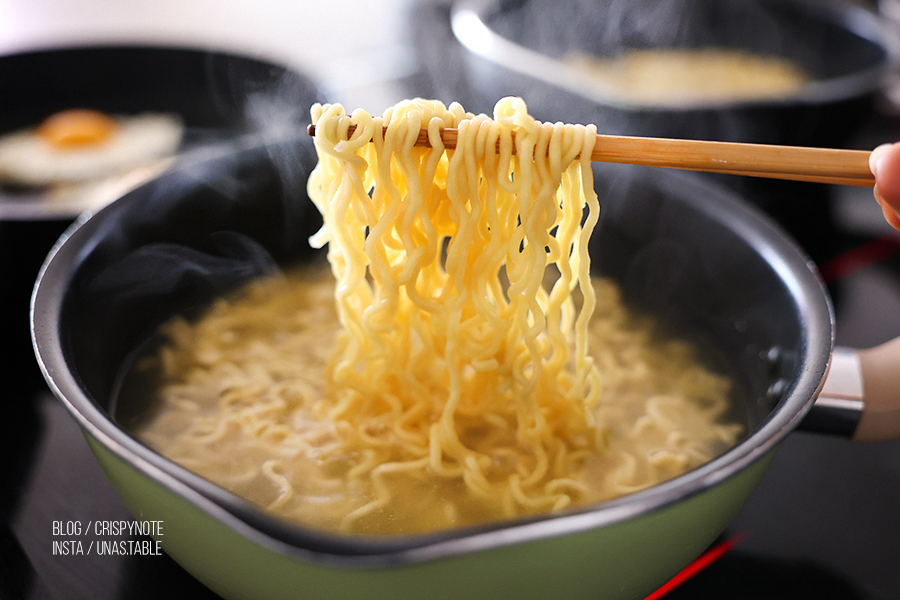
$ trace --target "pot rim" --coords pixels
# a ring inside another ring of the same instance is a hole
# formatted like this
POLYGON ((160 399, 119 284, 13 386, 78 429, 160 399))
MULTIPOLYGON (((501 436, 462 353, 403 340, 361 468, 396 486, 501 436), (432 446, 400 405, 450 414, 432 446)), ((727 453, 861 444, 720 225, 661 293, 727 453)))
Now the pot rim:
MULTIPOLYGON (((841 23, 843 28, 876 44, 885 52, 885 59, 866 69, 843 76, 813 81, 802 86, 797 92, 781 97, 760 99, 734 100, 724 99, 646 102, 624 98, 611 87, 555 58, 527 48, 495 32, 483 21, 487 12, 498 5, 498 0, 456 0, 451 7, 450 23, 455 39, 468 51, 500 66, 570 92, 599 104, 633 112, 663 110, 678 112, 718 109, 732 109, 816 105, 846 100, 876 91, 882 86, 887 75, 900 65, 900 41, 885 18, 879 16, 859 5, 842 2, 835 6, 816 3, 814 8, 832 22, 841 23)), ((813 7, 807 0, 791 0, 796 4, 813 7)))
POLYGON ((703 211, 732 227, 759 252, 778 273, 795 300, 804 328, 804 355, 797 377, 786 387, 780 400, 759 427, 722 455, 685 474, 636 493, 568 512, 439 533, 411 536, 364 537, 326 534, 267 515, 263 510, 205 480, 144 446, 111 419, 80 383, 77 375, 67 365, 59 318, 77 261, 89 250, 90 233, 117 204, 140 199, 140 187, 95 214, 85 213, 71 225, 51 250, 38 275, 32 298, 30 317, 32 340, 37 360, 50 388, 85 432, 116 457, 146 477, 216 518, 219 522, 244 537, 278 553, 307 561, 342 567, 387 567, 424 562, 601 528, 671 506, 719 484, 769 454, 801 421, 820 391, 831 360, 834 330, 834 311, 817 270, 796 244, 756 209, 741 201, 734 193, 692 174, 670 171, 664 176, 682 186, 716 194, 715 202, 703 202, 703 211))

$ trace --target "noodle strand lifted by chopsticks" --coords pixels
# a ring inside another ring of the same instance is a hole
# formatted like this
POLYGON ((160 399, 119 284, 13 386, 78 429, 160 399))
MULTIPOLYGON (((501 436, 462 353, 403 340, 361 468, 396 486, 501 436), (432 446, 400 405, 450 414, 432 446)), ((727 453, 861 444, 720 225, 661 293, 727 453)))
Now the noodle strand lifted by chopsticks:
POLYGON ((336 301, 342 328, 326 371, 329 398, 318 407, 319 416, 339 424, 345 452, 372 451, 379 455, 370 468, 354 470, 353 477, 373 477, 378 494, 369 504, 350 515, 351 520, 385 503, 391 492, 377 481, 388 472, 429 470, 445 477, 462 479, 474 494, 502 502, 512 515, 567 506, 579 487, 568 484, 572 459, 602 451, 605 438, 592 409, 600 393, 599 377, 587 352, 587 327, 594 301, 589 275, 588 239, 599 213, 589 159, 596 134, 594 127, 541 123, 532 118, 520 98, 505 98, 496 105, 494 119, 465 113, 461 106, 421 100, 404 101, 375 118, 360 110, 348 116, 340 105, 313 106, 319 164, 309 180, 309 194, 323 215, 324 225, 311 242, 328 246, 328 257, 336 282, 336 301), (444 150, 438 132, 443 127, 459 129, 456 150, 444 150), (415 138, 423 127, 428 130, 432 148, 414 147, 415 138), (549 290, 543 288, 548 270, 557 276, 549 290), (579 307, 572 297, 577 289, 584 298, 579 307), (349 125, 357 126, 348 139, 349 125))
POLYGON ((615 281, 589 275, 588 240, 599 213, 588 158, 595 134, 587 127, 535 122, 519 99, 500 101, 493 118, 422 100, 404 101, 377 118, 360 111, 347 116, 339 105, 313 107, 320 163, 309 181, 309 194, 322 212, 325 224, 311 242, 327 247, 332 274, 317 265, 251 282, 237 294, 218 299, 198 318, 175 317, 161 328, 161 345, 138 360, 123 381, 123 396, 134 395, 147 410, 135 425, 138 437, 161 454, 273 513, 312 527, 348 533, 396 534, 433 531, 582 506, 646 488, 702 464, 733 444, 743 428, 727 416, 731 381, 705 368, 692 344, 659 334, 655 318, 641 319, 627 309, 615 281), (442 149, 438 131, 445 126, 460 130, 457 150, 442 149), (434 148, 412 146, 419 128, 427 128, 434 148))

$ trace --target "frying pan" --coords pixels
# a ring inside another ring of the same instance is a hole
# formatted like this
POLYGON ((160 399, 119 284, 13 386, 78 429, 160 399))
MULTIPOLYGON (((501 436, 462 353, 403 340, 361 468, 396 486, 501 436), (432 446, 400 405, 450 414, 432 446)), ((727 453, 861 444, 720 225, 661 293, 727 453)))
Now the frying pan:
POLYGON ((209 159, 186 162, 72 226, 47 258, 34 291, 31 322, 35 350, 47 383, 75 418, 110 481, 137 519, 162 521, 161 547, 190 572, 223 598, 583 598, 638 599, 662 584, 705 549, 725 528, 764 473, 781 440, 802 422, 822 387, 832 354, 833 310, 812 263, 775 224, 729 191, 691 174, 595 164, 603 215, 591 242, 592 268, 619 281, 628 304, 658 316, 673 332, 697 339, 735 380, 733 411, 748 427, 748 435, 721 456, 681 476, 635 494, 560 514, 428 535, 375 537, 334 535, 283 522, 171 462, 136 441, 118 421, 117 383, 128 358, 167 317, 205 304, 258 274, 314 258, 306 239, 321 223, 305 192, 305 179, 316 160, 309 138, 250 147, 209 159))
MULTIPOLYGON (((98 45, 41 49, 0 56, 0 81, 10 89, 0 96, 0 135, 23 128, 35 126, 52 113, 71 108, 92 108, 111 114, 133 115, 143 112, 173 113, 182 119, 186 128, 183 152, 251 133, 274 135, 295 129, 307 117, 304 107, 322 98, 314 83, 288 67, 250 56, 199 48, 143 45, 98 45)), ((79 197, 54 197, 42 190, 0 188, 0 221, 52 219, 72 219, 87 207, 79 197)))
MULTIPOLYGON (((44 118, 60 110, 79 107, 93 108, 112 114, 132 115, 144 112, 174 113, 182 119, 186 132, 180 153, 196 153, 237 143, 244 137, 275 138, 297 130, 307 118, 308 105, 323 98, 315 83, 293 69, 255 57, 206 48, 151 45, 98 45, 36 49, 0 56, 0 78, 5 90, 0 95, 0 135, 40 123, 44 118)), ((10 377, 29 393, 42 379, 31 356, 27 314, 33 282, 49 249, 70 223, 83 211, 109 201, 150 176, 134 173, 106 182, 92 193, 52 193, 45 190, 0 188, 0 275, 3 281, 0 291, 0 337, 6 341, 12 359, 4 361, 10 377)))

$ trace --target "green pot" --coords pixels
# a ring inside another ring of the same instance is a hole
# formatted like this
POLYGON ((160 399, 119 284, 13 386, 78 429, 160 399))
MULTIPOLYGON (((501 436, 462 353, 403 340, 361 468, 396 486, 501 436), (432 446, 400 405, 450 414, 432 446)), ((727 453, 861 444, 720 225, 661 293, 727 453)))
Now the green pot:
POLYGON ((90 436, 86 436, 91 448, 117 492, 137 519, 162 522, 162 534, 156 537, 165 551, 199 580, 224 598, 283 600, 334 598, 367 598, 372 600, 406 598, 494 600, 532 598, 599 598, 617 600, 641 598, 653 591, 700 554, 726 527, 761 478, 772 457, 771 453, 722 483, 678 503, 620 522, 571 534, 529 539, 482 550, 395 565, 338 565, 335 556, 301 556, 255 531, 246 531, 242 524, 189 490, 177 491, 136 470, 90 436))
POLYGON ((799 424, 820 390, 831 357, 833 322, 832 307, 810 262, 778 228, 732 194, 697 177, 660 170, 597 166, 596 181, 603 207, 600 224, 591 241, 592 267, 620 283, 626 301, 638 309, 654 312, 673 330, 701 340, 735 379, 734 413, 746 423, 749 434, 723 455, 686 474, 636 494, 562 514, 431 535, 370 538, 325 534, 284 522, 187 471, 136 441, 116 420, 116 384, 127 359, 165 318, 206 302, 276 264, 291 264, 311 254, 306 239, 321 223, 305 195, 306 174, 315 161, 309 139, 228 151, 209 159, 185 163, 74 225, 60 240, 43 267, 32 302, 32 332, 38 358, 48 384, 78 422, 105 473, 137 519, 163 522, 160 542, 167 553, 207 586, 228 599, 375 598, 571 598, 638 599, 657 588, 695 558, 723 531, 763 475, 781 440, 799 424))

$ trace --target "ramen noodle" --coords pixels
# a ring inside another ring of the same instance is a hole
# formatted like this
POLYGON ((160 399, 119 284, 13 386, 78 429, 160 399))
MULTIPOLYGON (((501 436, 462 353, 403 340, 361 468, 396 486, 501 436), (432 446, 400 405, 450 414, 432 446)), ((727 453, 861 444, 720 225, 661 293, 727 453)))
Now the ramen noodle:
POLYGON ((576 53, 563 58, 566 64, 579 70, 607 87, 611 95, 623 101, 665 105, 685 105, 715 101, 748 101, 790 96, 813 79, 796 64, 779 57, 752 54, 746 51, 723 48, 709 48, 689 49, 667 48, 659 49, 629 50, 613 57, 605 57, 576 53))
POLYGON ((599 212, 589 159, 596 132, 592 127, 538 123, 519 99, 509 98, 497 104, 494 118, 466 113, 460 106, 420 100, 402 102, 377 119, 359 110, 348 117, 339 105, 313 106, 319 164, 309 181, 310 196, 323 214, 323 227, 310 241, 328 247, 329 277, 310 271, 256 282, 236 298, 221 299, 199 320, 176 319, 164 328, 162 348, 137 364, 136 373, 156 375, 154 407, 144 418, 137 436, 159 452, 227 489, 290 519, 334 531, 365 533, 423 532, 569 509, 642 489, 698 466, 734 443, 741 428, 726 419, 729 380, 704 367, 692 345, 658 338, 652 326, 631 318, 611 281, 591 278, 587 242, 599 212), (438 131, 453 126, 460 132, 456 150, 444 149, 438 131), (425 127, 432 147, 414 147, 415 136, 425 127))

